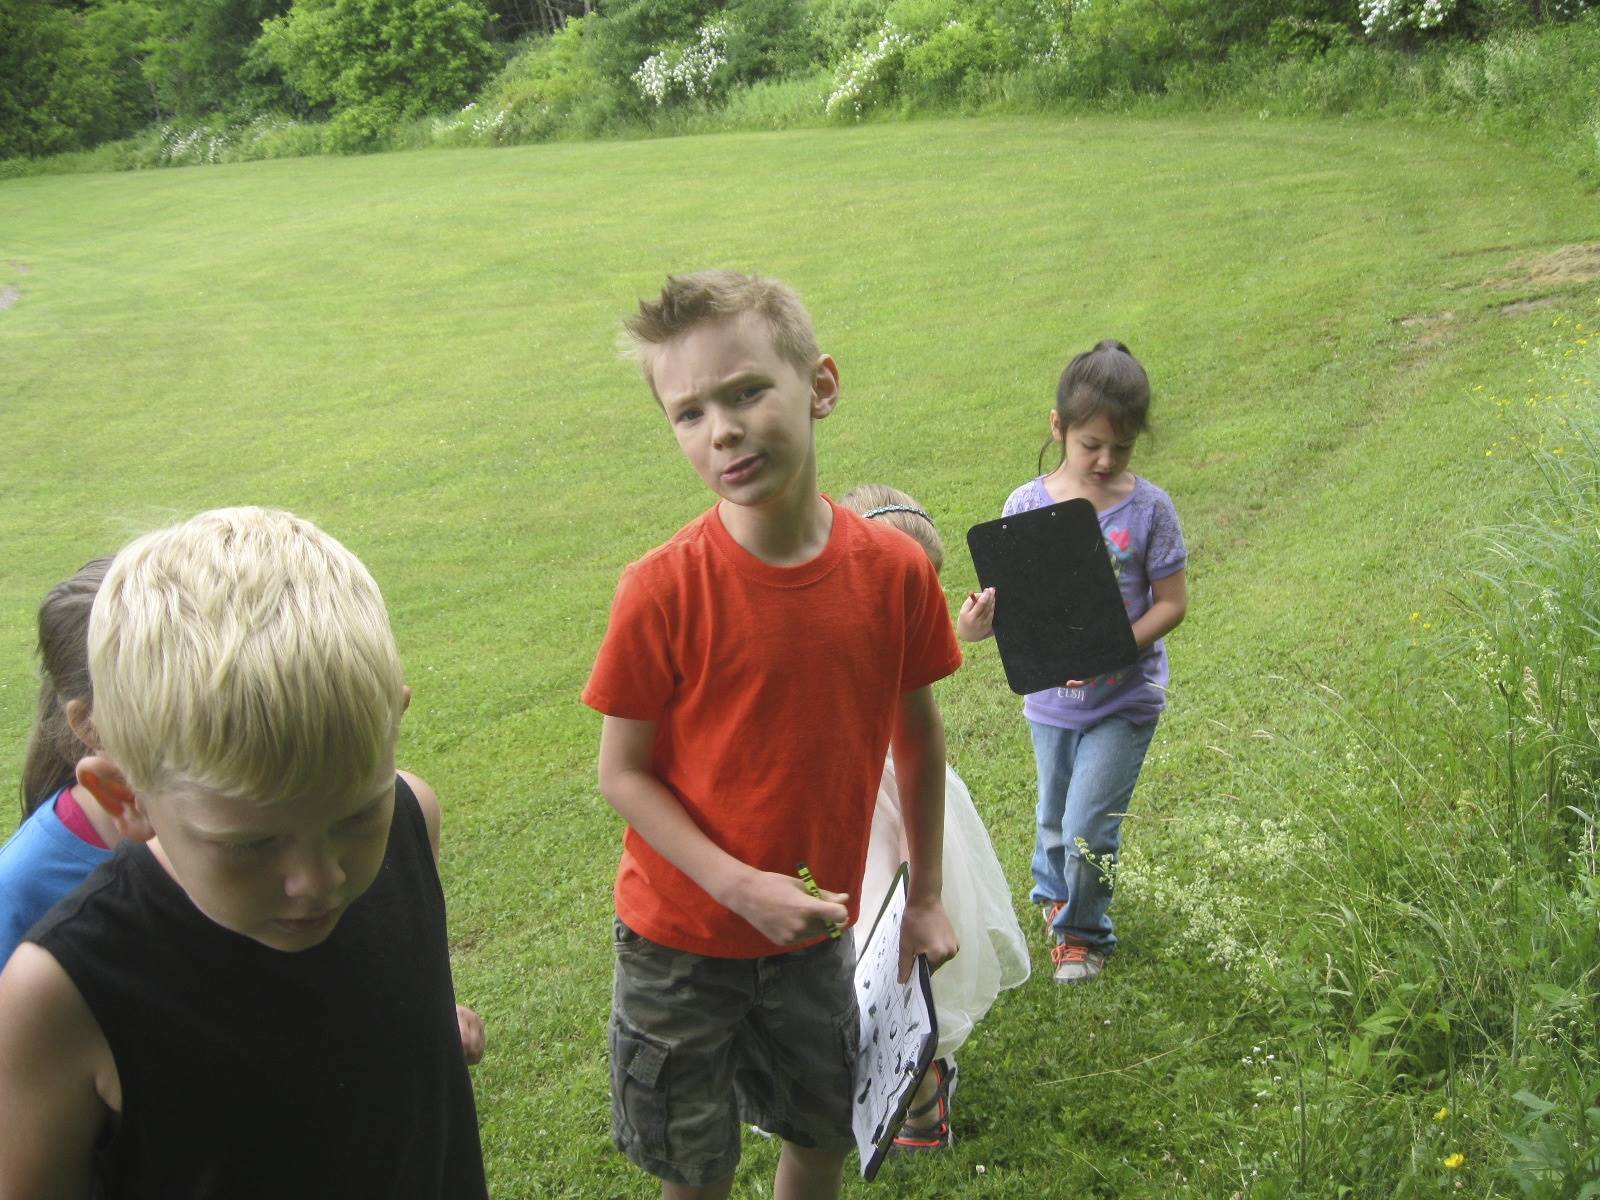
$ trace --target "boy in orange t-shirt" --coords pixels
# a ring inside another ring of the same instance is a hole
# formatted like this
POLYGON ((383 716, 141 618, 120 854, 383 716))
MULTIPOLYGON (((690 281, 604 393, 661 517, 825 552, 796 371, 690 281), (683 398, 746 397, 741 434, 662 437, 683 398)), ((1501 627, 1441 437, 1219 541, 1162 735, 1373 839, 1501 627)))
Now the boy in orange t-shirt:
POLYGON ((644 374, 687 459, 720 500, 713 508, 624 571, 584 701, 604 714, 599 757, 600 790, 628 823, 616 889, 616 973, 611 1031, 614 1142, 661 1183, 666 1200, 727 1197, 738 1160, 741 1119, 783 1138, 774 1200, 832 1200, 852 1141, 850 1080, 857 1042, 852 939, 827 934, 854 921, 883 754, 891 745, 904 792, 912 880, 900 947, 902 979, 919 953, 937 967, 958 949, 940 901, 945 738, 930 686, 960 664, 943 592, 925 555, 905 536, 865 521, 817 493, 813 427, 839 399, 838 366, 818 349, 806 309, 785 285, 727 271, 677 277, 625 323, 644 374), (812 898, 794 872, 805 862, 824 891, 812 898))

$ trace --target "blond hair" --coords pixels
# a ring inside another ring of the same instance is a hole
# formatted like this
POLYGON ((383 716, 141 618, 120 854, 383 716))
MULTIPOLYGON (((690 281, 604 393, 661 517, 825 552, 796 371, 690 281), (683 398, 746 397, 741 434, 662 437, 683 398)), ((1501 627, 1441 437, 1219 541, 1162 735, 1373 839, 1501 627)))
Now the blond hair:
POLYGON ((654 392, 653 365, 662 347, 704 323, 752 314, 766 322, 778 354, 808 378, 821 355, 810 316, 794 290, 778 280, 746 275, 728 270, 708 270, 687 275, 669 276, 657 300, 640 300, 637 312, 623 319, 626 351, 634 358, 654 392))
POLYGON ((285 512, 244 507, 214 510, 136 540, 118 553, 100 589, 89 621, 89 659, 94 691, 94 722, 102 747, 137 793, 207 792, 269 803, 320 793, 335 795, 372 784, 392 748, 402 708, 403 674, 382 598, 370 574, 348 549, 310 523, 285 512))
POLYGON ((890 486, 881 484, 864 484, 853 489, 840 499, 841 505, 868 518, 881 520, 913 538, 924 549, 936 572, 942 570, 944 555, 942 540, 932 519, 917 501, 908 494, 890 486))

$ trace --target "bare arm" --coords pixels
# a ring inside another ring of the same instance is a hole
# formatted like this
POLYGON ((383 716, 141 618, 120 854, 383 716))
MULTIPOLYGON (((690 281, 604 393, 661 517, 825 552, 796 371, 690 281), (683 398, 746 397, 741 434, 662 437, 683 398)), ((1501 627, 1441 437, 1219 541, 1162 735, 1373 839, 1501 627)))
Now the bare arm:
POLYGON ((120 1107, 120 1084, 106 1040, 78 991, 55 958, 35 943, 22 943, 0 974, 0 1200, 84 1200, 92 1194, 93 1146, 113 1104, 120 1107))
MULTIPOLYGON (((435 864, 439 865, 441 841, 442 813, 436 792, 427 782, 411 772, 402 770, 396 773, 411 787, 423 815, 435 864)), ((458 1031, 465 1059, 469 1066, 479 1064, 485 1052, 486 1038, 484 1024, 478 1014, 470 1007, 457 1003, 455 1007, 458 1024, 458 1031)))
POLYGON ((408 771, 401 770, 396 772, 409 785, 415 796, 424 819, 435 864, 439 864, 440 858, 442 815, 437 794, 429 784, 418 776, 408 771))
POLYGON ((960 608, 955 624, 958 637, 965 642, 977 642, 992 636, 996 593, 994 588, 990 587, 969 595, 960 608))
POLYGON ((935 969, 957 953, 958 943, 942 904, 942 877, 944 817, 945 744, 941 717, 929 686, 903 694, 892 744, 895 773, 898 781, 910 862, 909 894, 901 937, 899 979, 907 980, 916 954, 927 954, 930 966, 935 969))
POLYGON ((1144 650, 1178 626, 1186 616, 1187 600, 1186 571, 1180 570, 1152 583, 1152 605, 1132 626, 1138 649, 1144 650))
POLYGON ((712 842, 690 817, 676 797, 652 771, 651 760, 656 723, 606 716, 602 727, 598 769, 600 790, 610 804, 649 845, 706 891, 715 900, 737 914, 777 945, 791 945, 825 933, 828 922, 843 924, 848 918, 844 894, 823 891, 821 900, 808 896, 799 878, 758 870, 735 858, 712 842))

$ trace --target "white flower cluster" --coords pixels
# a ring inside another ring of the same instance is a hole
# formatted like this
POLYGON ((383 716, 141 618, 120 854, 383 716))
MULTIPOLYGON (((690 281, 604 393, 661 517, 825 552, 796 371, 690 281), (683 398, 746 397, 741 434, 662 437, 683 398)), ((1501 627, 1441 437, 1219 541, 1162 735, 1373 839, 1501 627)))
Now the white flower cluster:
POLYGON ((480 111, 476 102, 469 102, 458 112, 447 116, 433 118, 430 128, 433 141, 456 145, 488 143, 493 144, 502 142, 502 134, 511 112, 506 108, 480 111))
POLYGON ((631 77, 641 96, 660 107, 677 91, 690 98, 709 94, 712 75, 727 62, 725 50, 730 24, 724 19, 709 23, 698 30, 696 42, 684 46, 665 46, 644 60, 631 77))
POLYGON ((1397 33, 1407 29, 1424 31, 1440 27, 1454 12, 1459 0, 1361 0, 1360 11, 1364 29, 1369 35, 1397 33))
POLYGON ((1250 991, 1264 995, 1281 959, 1254 929, 1259 913, 1257 898, 1300 870, 1298 863, 1319 859, 1327 850, 1324 838, 1292 819, 1260 821, 1252 825, 1236 814, 1217 814, 1189 831, 1196 854, 1183 875, 1133 849, 1116 862, 1098 864, 1125 893, 1176 922, 1175 940, 1186 952, 1196 954, 1230 972, 1236 972, 1250 991), (1193 874, 1193 863, 1204 864, 1193 874))
POLYGON ((183 130, 170 126, 161 126, 160 162, 167 165, 218 163, 226 161, 232 141, 226 131, 215 132, 204 126, 183 130))
POLYGON ((881 68, 889 61, 904 51, 911 43, 909 35, 897 28, 891 20, 886 20, 873 43, 845 61, 833 91, 826 100, 825 109, 831 115, 847 104, 852 106, 857 120, 863 115, 865 97, 870 89, 879 81, 881 68))

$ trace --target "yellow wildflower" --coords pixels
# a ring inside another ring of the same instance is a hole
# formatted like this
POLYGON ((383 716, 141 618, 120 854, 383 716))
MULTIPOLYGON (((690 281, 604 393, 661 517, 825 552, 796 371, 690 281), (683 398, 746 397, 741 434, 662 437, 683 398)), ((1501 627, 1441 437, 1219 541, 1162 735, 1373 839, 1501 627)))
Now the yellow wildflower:
POLYGON ((1440 1122, 1446 1120, 1449 1115, 1448 1107, 1441 1107, 1434 1115, 1434 1120, 1440 1122))
POLYGON ((1443 1159, 1443 1165, 1446 1169, 1453 1170, 1459 1169, 1465 1163, 1465 1157, 1462 1153, 1456 1152, 1451 1154, 1443 1159))

